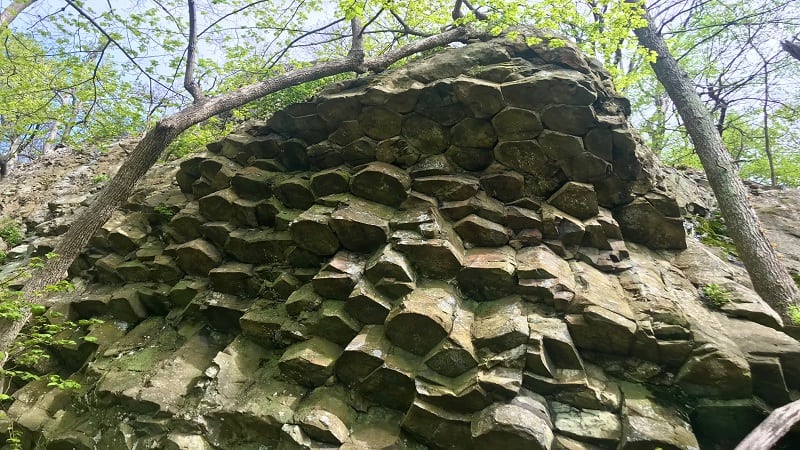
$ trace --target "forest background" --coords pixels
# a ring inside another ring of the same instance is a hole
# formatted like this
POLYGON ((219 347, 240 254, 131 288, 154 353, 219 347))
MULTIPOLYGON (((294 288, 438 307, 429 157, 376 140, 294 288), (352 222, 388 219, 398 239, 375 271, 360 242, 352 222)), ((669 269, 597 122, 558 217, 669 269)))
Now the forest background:
MULTIPOLYGON (((125 136, 138 135, 161 118, 194 102, 183 86, 190 24, 185 0, 67 1, 43 0, 26 7, 3 34, 0 58, 0 155, 11 164, 28 162, 63 145, 78 149, 103 146, 125 136)), ((725 1, 697 0, 663 0, 647 4, 655 24, 710 111, 742 177, 770 185, 800 186, 800 132, 794 124, 800 104, 800 63, 780 47, 780 40, 791 40, 800 33, 800 4, 789 0, 725 1)), ((342 4, 326 0, 287 0, 275 1, 206 0, 195 2, 197 33, 195 81, 208 97, 302 66, 314 60, 345 55, 349 48, 349 22, 330 19, 338 8, 362 7, 365 17, 374 18, 367 43, 375 51, 440 31, 451 22, 452 2, 431 2, 413 8, 392 1, 393 10, 377 2, 342 4)), ((671 101, 651 70, 648 53, 638 48, 625 2, 610 0, 547 0, 516 10, 516 17, 508 18, 508 7, 503 7, 505 25, 530 24, 558 31, 604 63, 614 76, 617 89, 632 102, 632 122, 664 164, 700 167, 685 129, 671 101)), ((250 118, 263 118, 293 102, 303 100, 332 80, 325 79, 294 86, 198 124, 179 136, 161 156, 169 160, 203 148, 204 143, 227 134, 235 124, 250 118)), ((501 10, 490 3, 480 11, 501 10)), ((0 5, 3 11, 13 2, 3 0, 0 5)))

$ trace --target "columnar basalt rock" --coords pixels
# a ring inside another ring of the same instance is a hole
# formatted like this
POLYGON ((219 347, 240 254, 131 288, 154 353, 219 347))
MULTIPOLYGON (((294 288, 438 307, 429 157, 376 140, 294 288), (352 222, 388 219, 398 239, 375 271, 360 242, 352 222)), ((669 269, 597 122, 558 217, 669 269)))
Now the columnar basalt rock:
POLYGON ((102 399, 77 406, 15 393, 15 412, 29 406, 48 413, 36 426, 27 415, 13 416, 16 424, 47 445, 108 448, 369 448, 495 449, 698 448, 698 444, 745 431, 709 418, 722 411, 737 417, 759 416, 762 399, 774 406, 789 401, 800 387, 800 347, 742 286, 737 305, 716 313, 701 303, 696 287, 728 276, 717 271, 702 275, 714 256, 688 247, 677 202, 662 186, 660 169, 627 123, 627 102, 614 94, 609 75, 571 46, 529 45, 523 35, 513 40, 499 38, 448 49, 385 73, 337 83, 309 101, 290 106, 263 122, 253 122, 181 163, 175 179, 187 199, 163 226, 139 213, 116 216, 98 237, 91 271, 99 278, 70 308, 73 315, 105 314, 127 323, 123 339, 103 344, 76 377, 102 399), (656 385, 660 396, 652 395, 642 384, 656 385), (89 418, 76 428, 79 410, 89 418))

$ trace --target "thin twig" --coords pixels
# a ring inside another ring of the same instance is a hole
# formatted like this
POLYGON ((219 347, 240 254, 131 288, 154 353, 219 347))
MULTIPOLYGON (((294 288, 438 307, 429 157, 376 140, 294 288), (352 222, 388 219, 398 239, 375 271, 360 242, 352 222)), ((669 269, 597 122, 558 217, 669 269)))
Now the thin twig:
POLYGON ((150 74, 141 67, 132 55, 118 42, 95 20, 72 0, 65 0, 68 5, 74 9, 87 20, 116 47, 120 50, 127 59, 144 75, 153 82, 161 86, 169 91, 174 92, 172 88, 164 84, 150 75, 150 74))

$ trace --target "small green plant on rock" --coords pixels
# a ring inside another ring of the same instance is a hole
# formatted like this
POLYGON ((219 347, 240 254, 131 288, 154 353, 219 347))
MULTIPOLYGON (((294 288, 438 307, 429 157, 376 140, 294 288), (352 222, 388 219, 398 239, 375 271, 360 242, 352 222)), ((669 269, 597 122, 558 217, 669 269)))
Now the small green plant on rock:
POLYGON ((21 243, 24 237, 24 235, 19 224, 10 219, 0 220, 0 236, 9 246, 15 246, 21 243))
POLYGON ((701 290, 702 296, 708 304, 715 308, 720 309, 732 300, 730 292, 720 285, 713 283, 711 283, 704 286, 701 290))
POLYGON ((731 238, 728 236, 727 227, 720 213, 717 210, 707 217, 696 216, 693 221, 695 234, 701 242, 707 245, 722 248, 734 256, 738 256, 735 246, 731 238))
POLYGON ((91 177, 91 180, 93 184, 98 184, 106 181, 109 179, 109 175, 105 174, 96 174, 91 177))
POLYGON ((175 210, 164 203, 160 203, 153 208, 156 214, 157 214, 162 218, 168 221, 176 214, 175 210))
POLYGON ((796 305, 789 305, 786 310, 789 317, 793 325, 800 326, 800 306, 796 305))
MULTIPOLYGON (((89 326, 103 322, 96 319, 74 321, 64 320, 63 314, 48 310, 44 305, 26 300, 24 293, 9 288, 13 281, 26 276, 30 271, 41 267, 45 262, 39 258, 33 258, 27 266, 16 271, 9 277, 0 282, 0 318, 7 320, 18 320, 24 318, 26 310, 30 312, 32 316, 23 330, 5 353, 0 352, 0 361, 6 361, 0 371, 0 408, 5 407, 13 398, 7 390, 44 377, 48 381, 47 386, 63 390, 77 390, 82 386, 76 381, 63 378, 57 374, 38 372, 36 368, 40 362, 49 358, 51 352, 60 348, 77 346, 77 339, 86 342, 94 342, 95 338, 87 336, 82 338, 74 337, 85 335, 89 326)), ((53 285, 47 286, 42 293, 32 295, 36 298, 47 293, 71 291, 74 287, 67 281, 62 281, 53 285)), ((9 428, 6 443, 13 449, 21 448, 19 432, 9 428)), ((56 257, 53 253, 46 258, 56 257)))

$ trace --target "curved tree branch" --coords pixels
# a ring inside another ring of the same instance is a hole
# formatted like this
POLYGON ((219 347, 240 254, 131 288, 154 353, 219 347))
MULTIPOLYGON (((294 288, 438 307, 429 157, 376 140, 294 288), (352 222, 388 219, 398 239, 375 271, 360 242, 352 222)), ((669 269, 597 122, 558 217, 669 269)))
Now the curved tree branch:
POLYGON ((13 0, 4 10, 0 12, 0 30, 4 29, 24 10, 37 1, 35 0, 13 0))

